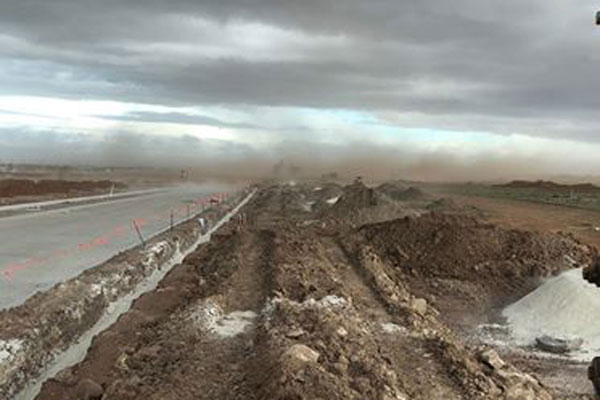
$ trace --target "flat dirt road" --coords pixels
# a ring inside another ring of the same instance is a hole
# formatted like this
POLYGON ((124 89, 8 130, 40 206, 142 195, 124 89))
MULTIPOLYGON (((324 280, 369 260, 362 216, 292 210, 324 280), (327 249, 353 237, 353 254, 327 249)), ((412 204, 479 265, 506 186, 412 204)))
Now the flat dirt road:
POLYGON ((518 229, 533 230, 544 232, 564 232, 572 234, 581 241, 600 248, 600 212, 576 208, 524 201, 470 196, 455 196, 450 196, 458 205, 475 207, 483 211, 487 219, 491 222, 518 229))

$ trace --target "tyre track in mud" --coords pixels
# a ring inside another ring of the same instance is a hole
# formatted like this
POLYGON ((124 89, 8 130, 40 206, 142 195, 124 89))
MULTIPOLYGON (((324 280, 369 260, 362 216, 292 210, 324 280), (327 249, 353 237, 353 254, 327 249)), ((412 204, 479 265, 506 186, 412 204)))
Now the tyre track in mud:
POLYGON ((140 394, 152 399, 249 399, 253 399, 255 394, 251 374, 254 368, 256 333, 255 324, 268 294, 268 286, 266 269, 268 264, 270 235, 267 231, 249 229, 238 233, 237 265, 232 274, 214 289, 214 294, 208 297, 202 297, 189 304, 174 320, 173 330, 161 335, 166 340, 168 335, 178 336, 178 332, 184 332, 181 336, 186 344, 186 354, 178 356, 174 370, 169 372, 167 380, 172 382, 166 386, 162 378, 159 385, 150 385, 140 394))

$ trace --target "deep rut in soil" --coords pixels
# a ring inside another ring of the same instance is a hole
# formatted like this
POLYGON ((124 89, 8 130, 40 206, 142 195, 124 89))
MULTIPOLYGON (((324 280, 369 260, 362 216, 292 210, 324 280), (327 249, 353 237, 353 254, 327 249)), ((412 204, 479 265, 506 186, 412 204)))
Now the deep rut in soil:
POLYGON ((393 312, 388 311, 388 306, 383 294, 377 287, 360 261, 355 258, 339 239, 335 240, 323 237, 322 240, 329 244, 328 248, 333 260, 338 260, 346 264, 342 276, 345 281, 352 290, 352 295, 356 306, 365 319, 385 328, 377 332, 378 354, 398 371, 403 371, 402 366, 413 365, 415 369, 409 369, 400 374, 405 382, 410 382, 409 387, 418 388, 412 395, 419 398, 443 399, 460 398, 464 395, 459 384, 451 379, 446 378, 442 366, 437 362, 433 352, 436 350, 425 341, 398 334, 394 332, 398 325, 394 324, 394 317, 393 312), (441 381, 434 385, 429 382, 431 376, 436 376, 441 381))
MULTIPOLYGON (((188 361, 188 365, 194 365, 193 369, 185 368, 177 372, 177 379, 182 381, 180 387, 176 388, 177 398, 189 398, 213 400, 254 399, 256 391, 252 384, 253 365, 255 357, 256 330, 254 326, 268 294, 267 265, 270 251, 269 232, 249 230, 241 233, 239 265, 233 274, 215 291, 219 294, 210 297, 221 309, 224 315, 216 323, 215 329, 209 334, 200 335, 191 355, 195 361, 188 361)), ((160 389, 151 397, 158 399, 171 398, 172 392, 160 389)))
POLYGON ((361 265, 348 254, 338 240, 327 237, 320 237, 326 247, 331 261, 340 269, 342 279, 347 282, 348 286, 352 291, 351 295, 359 311, 366 313, 371 320, 376 321, 383 324, 391 321, 391 317, 386 308, 386 305, 379 292, 376 291, 365 275, 361 265))

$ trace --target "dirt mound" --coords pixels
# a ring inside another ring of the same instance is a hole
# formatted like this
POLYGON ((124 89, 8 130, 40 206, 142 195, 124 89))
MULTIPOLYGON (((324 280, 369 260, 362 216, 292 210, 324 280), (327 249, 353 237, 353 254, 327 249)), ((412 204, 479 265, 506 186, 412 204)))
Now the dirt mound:
POLYGON ((343 187, 341 195, 333 205, 331 209, 332 213, 336 215, 346 215, 354 213, 358 210, 379 205, 385 201, 381 195, 375 189, 367 187, 361 181, 357 181, 352 184, 343 187))
POLYGON ((427 210, 438 211, 451 211, 458 210, 459 207, 453 199, 449 198, 441 198, 433 201, 426 206, 427 210))
POLYGON ((313 189, 313 192, 319 196, 320 198, 329 199, 336 197, 341 196, 342 192, 342 186, 338 184, 334 183, 326 183, 318 186, 313 189))
MULTIPOLYGON (((399 278, 422 288, 419 292, 424 294, 456 290, 464 300, 474 307, 506 297, 505 293, 513 293, 531 289, 537 277, 549 276, 577 265, 584 265, 590 262, 590 250, 569 236, 504 229, 470 216, 449 214, 429 213, 415 218, 407 218, 364 226, 358 232, 363 243, 373 247, 378 255, 394 267, 399 278)), ((440 306, 444 307, 443 301, 439 301, 440 306)))
POLYGON ((66 194, 83 192, 108 191, 114 186, 114 190, 121 190, 126 188, 126 185, 118 182, 114 182, 106 180, 100 181, 76 181, 54 180, 38 180, 16 179, 7 179, 5 180, 0 180, 0 198, 10 198, 24 196, 38 196, 50 194, 66 194))
POLYGON ((311 210, 317 213, 323 213, 330 209, 333 204, 335 204, 342 194, 342 186, 334 183, 323 183, 316 186, 309 186, 307 189, 307 197, 310 201, 311 205, 311 210))
POLYGON ((327 220, 342 230, 359 226, 369 223, 373 223, 403 217, 409 215, 418 215, 420 211, 404 202, 395 200, 375 189, 367 187, 362 182, 358 181, 350 185, 344 187, 340 197, 329 200, 327 205, 322 207, 315 207, 315 211, 320 211, 319 217, 327 220))
POLYGON ((306 231, 287 229, 275 242, 277 246, 274 256, 272 285, 275 295, 264 309, 265 326, 259 332, 264 353, 272 355, 265 362, 271 372, 258 388, 259 398, 313 399, 320 398, 343 399, 439 399, 444 398, 499 399, 521 389, 532 394, 533 398, 549 398, 548 394, 535 379, 522 374, 502 361, 491 367, 465 348, 437 318, 437 311, 422 299, 415 298, 406 284, 391 277, 387 266, 378 261, 375 255, 362 247, 354 258, 335 240, 315 237, 306 231), (510 376, 515 380, 509 382, 502 376, 510 376))
POLYGON ((305 213, 311 210, 311 204, 301 189, 294 186, 284 185, 273 185, 258 193, 255 201, 258 207, 263 210, 270 210, 274 212, 282 212, 291 214, 298 213, 305 213))
POLYGON ((448 214, 429 213, 417 218, 407 218, 363 227, 359 230, 376 248, 388 254, 396 261, 399 268, 407 268, 428 276, 459 276, 472 273, 467 267, 482 264, 483 269, 498 269, 500 273, 506 273, 512 268, 517 273, 539 276, 546 276, 556 271, 570 267, 572 263, 586 259, 579 243, 571 237, 504 229, 473 217, 448 214), (491 263, 502 264, 499 268, 489 268, 491 263))
POLYGON ((387 182, 380 185, 376 188, 376 191, 387 196, 392 199, 398 201, 405 201, 418 200, 422 199, 426 197, 425 193, 420 189, 413 186, 407 188, 404 184, 396 182, 387 182))
POLYGON ((315 187, 311 185, 307 188, 308 192, 308 196, 314 201, 320 201, 325 202, 332 199, 337 199, 342 195, 343 191, 343 186, 333 183, 328 184, 321 184, 315 187))
POLYGON ((414 187, 405 187, 402 183, 394 182, 385 183, 375 188, 366 187, 361 181, 357 180, 353 184, 343 187, 341 195, 337 198, 332 199, 329 203, 330 207, 324 207, 322 215, 325 218, 334 218, 338 224, 354 227, 369 223, 374 223, 402 217, 419 215, 424 209, 425 203, 420 201, 427 199, 427 195, 419 189, 414 187))

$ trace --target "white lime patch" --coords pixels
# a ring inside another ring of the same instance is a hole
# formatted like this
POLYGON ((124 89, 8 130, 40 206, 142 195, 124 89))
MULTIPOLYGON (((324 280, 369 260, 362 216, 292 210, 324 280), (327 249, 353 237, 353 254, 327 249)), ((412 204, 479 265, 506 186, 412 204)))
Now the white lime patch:
POLYGON ((408 335, 408 329, 402 326, 392 323, 388 322, 386 323, 381 323, 381 327, 384 332, 388 334, 408 335))
POLYGON ((0 340, 0 364, 12 361, 18 352, 21 350, 23 342, 18 339, 12 339, 8 340, 0 340))
POLYGON ((341 196, 336 196, 338 197, 334 197, 327 200, 325 201, 330 205, 334 205, 338 201, 341 196))
POLYGON ((227 338, 233 337, 243 333, 249 328, 253 326, 257 315, 254 311, 235 311, 224 316, 220 319, 216 321, 211 330, 219 336, 227 338))
POLYGON ((253 326, 257 317, 256 313, 252 311, 234 311, 228 314, 224 313, 220 306, 212 301, 208 300, 199 304, 189 317, 207 331, 208 331, 222 338, 231 338, 243 333, 253 326))

